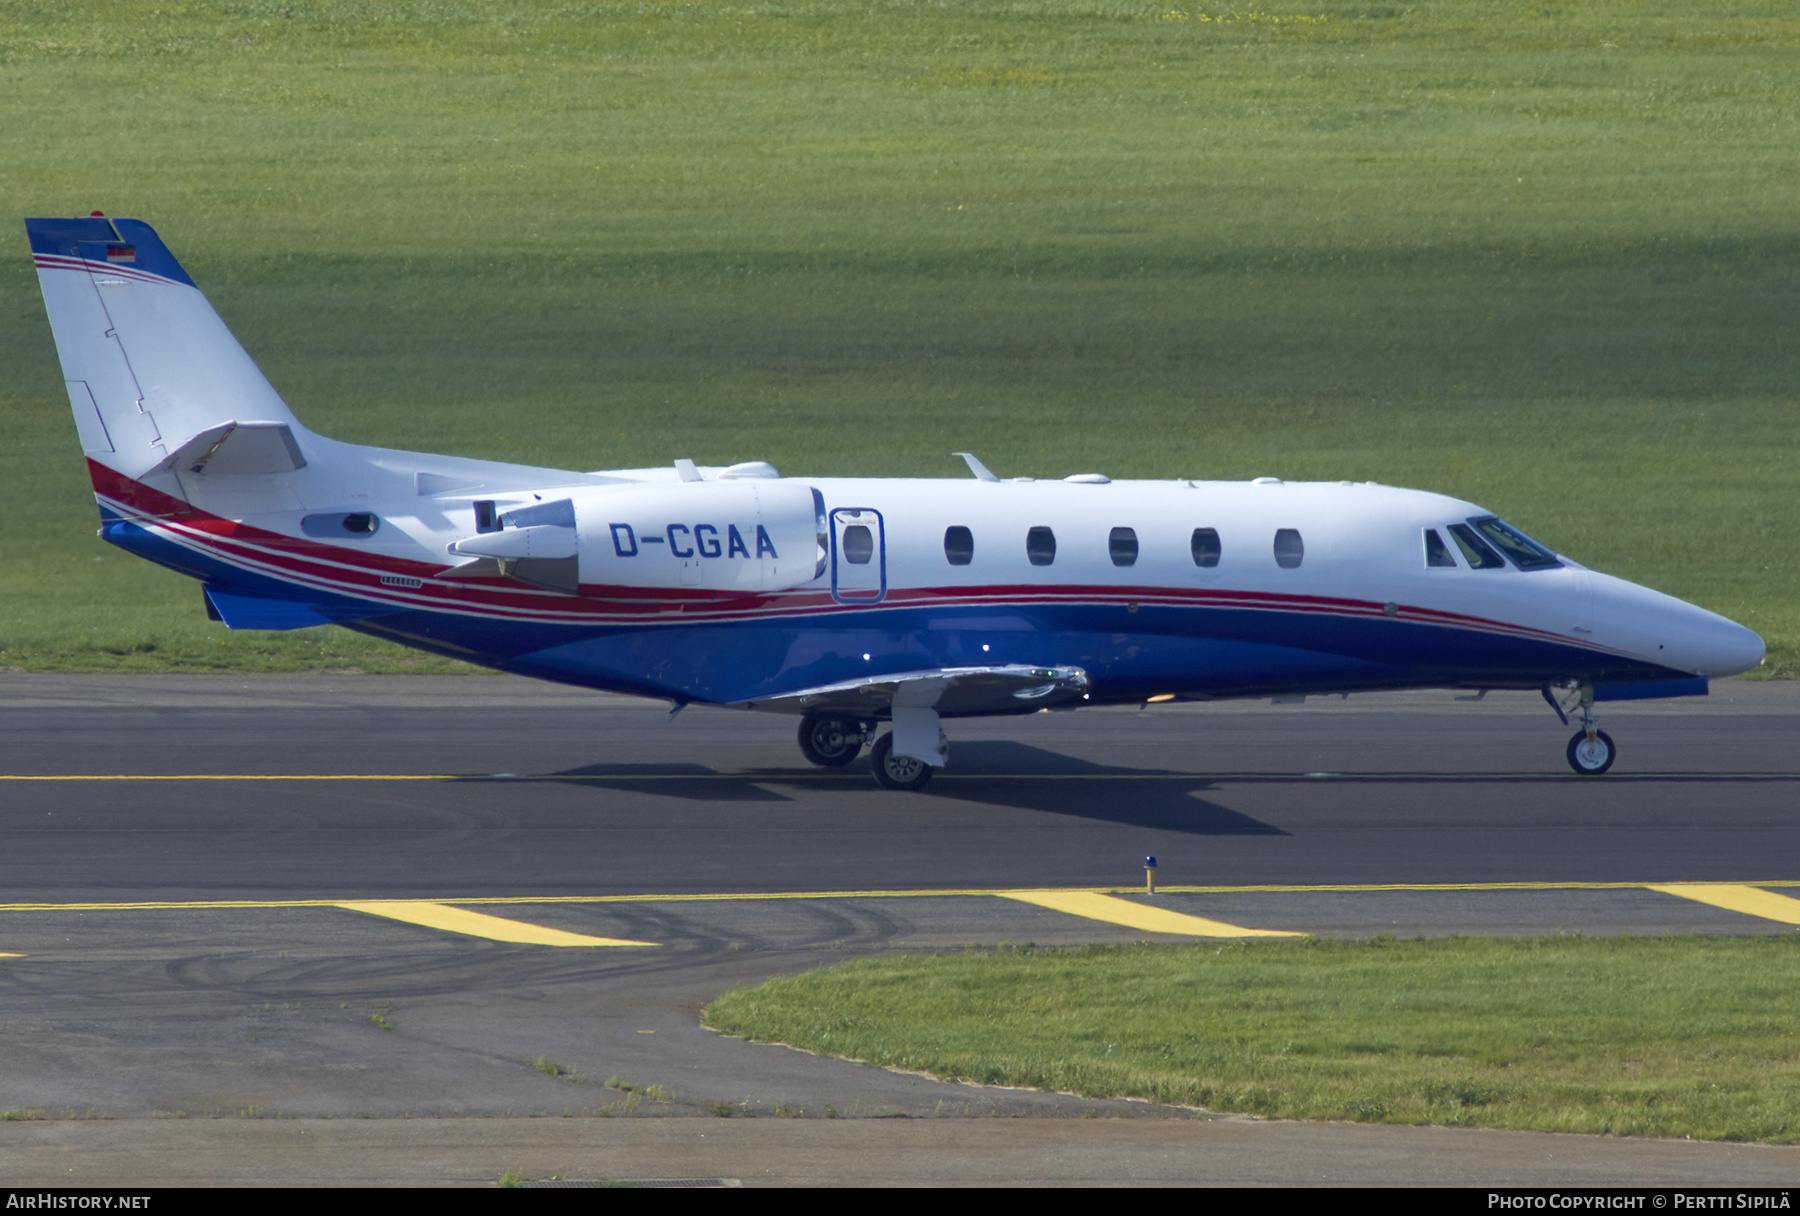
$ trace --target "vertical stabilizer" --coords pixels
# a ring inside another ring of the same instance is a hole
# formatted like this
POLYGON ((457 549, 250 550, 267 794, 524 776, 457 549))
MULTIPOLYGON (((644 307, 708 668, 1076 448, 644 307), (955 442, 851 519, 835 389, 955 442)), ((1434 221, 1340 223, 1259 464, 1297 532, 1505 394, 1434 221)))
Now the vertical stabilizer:
POLYGON ((171 459, 206 432, 237 426, 286 427, 288 446, 305 442, 306 433, 155 232, 141 221, 93 216, 73 219, 33 218, 25 221, 82 446, 89 458, 127 477, 147 481, 183 498, 171 459))

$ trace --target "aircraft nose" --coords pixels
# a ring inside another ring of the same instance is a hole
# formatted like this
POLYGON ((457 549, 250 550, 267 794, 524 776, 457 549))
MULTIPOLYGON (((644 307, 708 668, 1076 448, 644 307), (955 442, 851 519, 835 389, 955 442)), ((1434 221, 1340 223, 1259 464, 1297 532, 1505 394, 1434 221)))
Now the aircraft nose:
POLYGON ((1755 632, 1727 619, 1720 618, 1715 621, 1713 632, 1714 670, 1710 675, 1727 676, 1747 671, 1759 665, 1765 655, 1765 643, 1755 632))

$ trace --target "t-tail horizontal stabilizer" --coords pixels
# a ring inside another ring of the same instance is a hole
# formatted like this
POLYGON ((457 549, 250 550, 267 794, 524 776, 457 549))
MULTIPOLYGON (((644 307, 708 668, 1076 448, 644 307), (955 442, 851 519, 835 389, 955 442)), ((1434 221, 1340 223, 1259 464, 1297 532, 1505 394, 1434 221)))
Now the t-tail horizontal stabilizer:
POLYGON ((287 422, 244 422, 230 421, 207 429, 185 442, 152 472, 174 472, 180 475, 265 474, 294 472, 308 464, 287 422))

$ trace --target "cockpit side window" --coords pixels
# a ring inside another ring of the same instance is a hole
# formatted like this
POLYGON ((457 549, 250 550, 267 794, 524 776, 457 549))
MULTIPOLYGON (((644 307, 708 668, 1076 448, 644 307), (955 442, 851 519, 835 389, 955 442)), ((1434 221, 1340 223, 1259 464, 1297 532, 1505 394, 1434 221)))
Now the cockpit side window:
POLYGON ((1546 548, 1495 516, 1473 518, 1469 522, 1497 547, 1521 570, 1557 568, 1563 564, 1546 548))
POLYGON ((1457 562, 1437 530, 1428 528, 1424 530, 1424 538, 1426 561, 1427 567, 1441 567, 1456 568, 1457 562))
POLYGON ((1448 526, 1453 539, 1471 567, 1477 569, 1504 569, 1506 565, 1504 560, 1466 524, 1454 524, 1448 526))

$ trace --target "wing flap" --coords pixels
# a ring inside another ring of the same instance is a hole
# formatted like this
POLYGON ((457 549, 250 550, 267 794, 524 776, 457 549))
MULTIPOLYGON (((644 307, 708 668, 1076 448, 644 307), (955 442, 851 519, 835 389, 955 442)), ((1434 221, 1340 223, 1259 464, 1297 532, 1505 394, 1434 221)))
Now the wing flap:
POLYGON ((1068 704, 1085 696, 1091 683, 1087 673, 1079 667, 1012 664, 1000 666, 950 667, 880 675, 737 702, 738 707, 775 712, 802 713, 831 710, 867 716, 886 716, 895 708, 930 708, 944 716, 1031 711, 1068 704))

